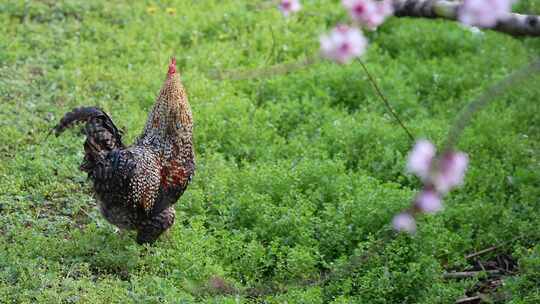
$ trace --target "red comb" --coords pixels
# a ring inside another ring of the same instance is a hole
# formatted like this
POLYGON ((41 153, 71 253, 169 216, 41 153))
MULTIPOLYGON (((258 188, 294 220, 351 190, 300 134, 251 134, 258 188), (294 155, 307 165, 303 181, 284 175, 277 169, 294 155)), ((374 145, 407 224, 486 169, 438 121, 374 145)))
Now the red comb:
POLYGON ((175 57, 172 57, 171 62, 169 65, 168 72, 168 76, 171 76, 175 74, 176 72, 176 61, 175 57))

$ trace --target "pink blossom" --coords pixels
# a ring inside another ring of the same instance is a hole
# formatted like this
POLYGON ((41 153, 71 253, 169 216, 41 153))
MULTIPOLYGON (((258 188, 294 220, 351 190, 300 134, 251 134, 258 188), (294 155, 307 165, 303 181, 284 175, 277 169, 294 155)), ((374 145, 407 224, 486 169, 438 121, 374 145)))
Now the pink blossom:
POLYGON ((392 223, 393 228, 398 231, 403 231, 411 233, 416 231, 416 226, 415 219, 408 213, 403 212, 397 215, 393 218, 392 223))
POLYGON ((434 175, 433 179, 433 183, 436 188, 439 192, 444 193, 448 192, 453 187, 461 185, 463 181, 464 177, 468 164, 468 157, 465 153, 459 152, 449 152, 444 155, 440 161, 437 171, 434 175))
POLYGON ((371 0, 343 0, 342 3, 349 12, 352 19, 359 22, 363 22, 368 19, 371 15, 375 14, 376 8, 375 3, 371 0))
POLYGON ((367 44, 367 40, 359 29, 350 27, 345 25, 337 25, 328 35, 322 35, 320 39, 320 43, 322 55, 327 58, 335 61, 339 63, 348 63, 355 57, 361 56, 365 51, 367 44))
POLYGON ((464 0, 464 1, 458 12, 458 19, 463 23, 467 25, 485 27, 492 27, 496 25, 497 21, 504 18, 511 10, 512 3, 516 0, 464 0))
POLYGON ((288 16, 292 13, 298 12, 301 8, 302 8, 299 0, 282 0, 279 5, 279 8, 283 15, 287 17, 288 16))
POLYGON ((349 12, 352 19, 369 28, 374 29, 384 22, 387 16, 391 15, 393 12, 393 6, 391 0, 376 1, 372 0, 343 0, 342 3, 346 8, 349 12))
POLYGON ((436 149, 432 143, 427 140, 418 140, 408 157, 407 167, 407 171, 415 174, 425 181, 429 178, 431 169, 432 162, 436 152, 436 149))
POLYGON ((415 200, 415 204, 422 212, 429 213, 434 213, 440 211, 442 207, 441 199, 438 193, 433 190, 427 189, 418 194, 415 200))
MULTIPOLYGON (((442 203, 442 198, 450 189, 459 185, 463 182, 464 177, 468 164, 468 158, 466 153, 450 151, 443 154, 435 159, 436 149, 432 143, 426 140, 418 140, 408 157, 407 170, 419 176, 423 180, 424 188, 416 197, 414 201, 415 210, 426 213, 434 213, 439 211, 443 208, 442 203)), ((414 231, 415 227, 414 218, 408 213, 401 213, 394 217, 393 222, 394 228, 398 230, 410 231, 414 231)))

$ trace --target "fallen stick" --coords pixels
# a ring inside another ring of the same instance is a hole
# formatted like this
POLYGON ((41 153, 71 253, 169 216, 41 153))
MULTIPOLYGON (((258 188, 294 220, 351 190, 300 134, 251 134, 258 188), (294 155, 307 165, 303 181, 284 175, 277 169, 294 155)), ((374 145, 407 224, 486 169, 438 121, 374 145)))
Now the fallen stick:
POLYGON ((489 270, 485 271, 476 271, 456 272, 444 273, 443 276, 444 279, 459 279, 475 277, 476 276, 483 273, 487 273, 489 277, 490 276, 501 274, 501 270, 489 270))
POLYGON ((478 256, 495 250, 509 243, 512 243, 519 239, 523 237, 524 236, 519 236, 512 238, 513 239, 501 243, 473 253, 469 254, 465 256, 465 259, 470 259, 478 256))
POLYGON ((500 247, 502 245, 496 245, 470 254, 469 254, 465 256, 465 259, 470 259, 478 256, 489 252, 494 251, 500 247))
POLYGON ((483 299, 479 296, 472 296, 474 297, 469 297, 463 298, 456 300, 455 304, 461 304, 468 303, 474 301, 483 299))

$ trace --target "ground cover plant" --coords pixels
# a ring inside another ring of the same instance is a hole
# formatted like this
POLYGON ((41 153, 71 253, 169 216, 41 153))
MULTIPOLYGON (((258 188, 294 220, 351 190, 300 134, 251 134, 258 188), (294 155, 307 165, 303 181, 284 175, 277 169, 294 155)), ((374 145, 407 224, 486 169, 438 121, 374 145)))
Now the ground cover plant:
MULTIPOLYGON (((214 77, 217 72, 239 69, 253 69, 303 60, 318 53, 319 35, 348 17, 337 1, 302 1, 303 9, 285 19, 275 7, 244 1, 105 1, 5 1, 0 4, 0 154, 0 303, 352 303, 449 303, 486 288, 484 301, 537 304, 540 300, 540 173, 540 85, 534 76, 497 99, 476 116, 459 141, 458 149, 469 154, 469 166, 464 185, 445 197, 445 209, 436 215, 419 216, 416 235, 393 232, 391 221, 394 215, 409 206, 422 182, 404 170, 412 143, 379 101, 358 61, 344 66, 322 61, 290 73, 238 80, 214 77), (193 110, 198 173, 177 206, 177 223, 171 231, 153 246, 138 246, 131 235, 119 235, 99 214, 84 174, 77 170, 82 157, 80 136, 45 137, 64 112, 81 105, 95 105, 105 109, 125 132, 126 142, 132 142, 143 126, 171 55, 175 55, 193 110), (504 262, 508 264, 495 289, 485 285, 488 272, 458 280, 447 276, 454 271, 466 271, 504 262), (500 246, 484 254, 465 257, 493 245, 500 246)), ((539 38, 517 38, 493 31, 477 32, 451 21, 390 18, 375 32, 366 33, 371 44, 362 58, 405 124, 417 138, 427 138, 440 147, 458 111, 492 84, 527 64, 540 50, 539 38)), ((540 14, 538 2, 521 0, 517 11, 540 14)))

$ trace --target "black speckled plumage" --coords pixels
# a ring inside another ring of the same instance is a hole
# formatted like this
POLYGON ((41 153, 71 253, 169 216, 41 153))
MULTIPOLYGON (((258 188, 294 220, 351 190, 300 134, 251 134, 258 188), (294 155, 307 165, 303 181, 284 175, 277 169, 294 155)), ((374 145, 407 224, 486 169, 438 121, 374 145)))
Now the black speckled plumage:
POLYGON ((167 77, 154 105, 143 132, 134 145, 127 147, 122 143, 121 133, 107 114, 97 107, 85 107, 77 108, 65 115, 53 130, 57 136, 68 128, 80 123, 84 123, 83 132, 86 137, 84 145, 85 156, 80 169, 88 174, 93 183, 93 188, 103 216, 111 223, 122 229, 137 230, 137 243, 153 243, 165 231, 173 225, 175 218, 175 210, 173 206, 183 193, 191 180, 195 169, 195 161, 192 136, 193 121, 190 107, 173 59, 169 67, 167 77))

